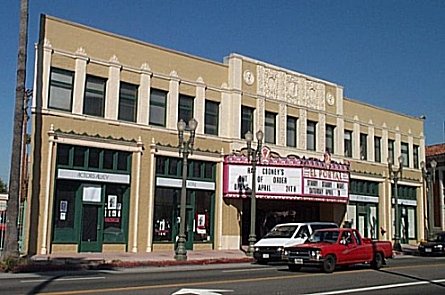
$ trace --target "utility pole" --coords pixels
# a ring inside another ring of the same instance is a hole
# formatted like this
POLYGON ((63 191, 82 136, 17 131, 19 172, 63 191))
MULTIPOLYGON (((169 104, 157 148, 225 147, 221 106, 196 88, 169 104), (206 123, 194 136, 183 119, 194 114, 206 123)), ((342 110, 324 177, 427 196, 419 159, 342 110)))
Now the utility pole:
POLYGON ((21 186, 22 152, 24 109, 24 99, 26 95, 25 87, 26 75, 26 60, 28 25, 28 0, 20 0, 19 43, 18 54, 16 89, 15 106, 13 128, 13 136, 10 171, 9 192, 6 215, 7 220, 6 225, 5 246, 2 255, 3 260, 8 257, 19 257, 18 238, 18 230, 17 225, 18 221, 19 201, 21 186))

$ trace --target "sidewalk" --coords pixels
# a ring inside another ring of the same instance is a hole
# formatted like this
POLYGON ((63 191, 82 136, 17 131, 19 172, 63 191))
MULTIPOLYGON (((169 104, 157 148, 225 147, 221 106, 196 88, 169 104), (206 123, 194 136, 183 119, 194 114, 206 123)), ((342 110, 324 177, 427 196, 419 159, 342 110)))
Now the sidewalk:
POLYGON ((196 265, 213 264, 236 263, 243 263, 254 262, 253 258, 249 257, 241 250, 202 250, 200 251, 187 251, 187 260, 179 261, 175 259, 175 253, 171 251, 136 253, 85 253, 63 254, 35 255, 29 258, 33 262, 22 269, 18 269, 19 272, 30 272, 50 270, 58 270, 69 269, 73 270, 88 269, 105 269, 118 268, 141 267, 157 267, 181 265, 196 265))
MULTIPOLYGON (((35 272, 71 270, 102 269, 128 268, 137 267, 163 267, 168 266, 191 265, 221 264, 230 263, 250 263, 255 262, 253 258, 246 255, 243 250, 202 250, 198 251, 187 251, 187 260, 181 261, 176 260, 174 251, 167 251, 136 253, 124 253, 120 252, 100 253, 84 253, 62 254, 35 255, 30 258, 31 263, 26 264, 18 267, 14 272, 35 272)), ((417 245, 402 244, 402 252, 394 252, 395 257, 405 255, 417 255, 417 245)))

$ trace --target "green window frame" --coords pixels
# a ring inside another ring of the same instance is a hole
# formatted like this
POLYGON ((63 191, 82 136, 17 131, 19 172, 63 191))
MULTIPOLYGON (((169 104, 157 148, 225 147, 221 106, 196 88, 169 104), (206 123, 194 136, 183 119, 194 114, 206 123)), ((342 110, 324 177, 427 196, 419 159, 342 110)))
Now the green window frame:
POLYGON ((187 125, 188 127, 188 122, 193 118, 194 112, 194 97, 182 94, 180 94, 179 97, 178 117, 178 121, 182 119, 187 125))
POLYGON ((155 89, 152 88, 150 91, 150 98, 149 121, 149 125, 159 126, 164 127, 166 126, 166 118, 167 100, 167 96, 168 92, 163 90, 155 89))
POLYGON ((106 85, 107 79, 95 76, 87 75, 86 78, 84 98, 83 114, 88 115, 100 117, 104 117, 105 102, 106 92, 106 85))
POLYGON ((214 135, 218 135, 219 121, 219 103, 213 101, 207 100, 206 99, 205 106, 205 112, 204 133, 207 134, 214 135))
POLYGON ((297 147, 297 118, 289 116, 287 116, 287 122, 286 129, 287 127, 286 145, 289 147, 297 147))
POLYGON ((265 143, 275 144, 276 142, 276 120, 277 114, 272 112, 265 112, 265 130, 264 139, 265 143))
POLYGON ((119 101, 118 120, 126 121, 131 122, 136 122, 137 110, 137 100, 138 86, 130 83, 121 82, 120 84, 119 101))
POLYGON ((49 89, 48 108, 66 111, 72 112, 73 87, 74 79, 74 72, 72 71, 56 68, 51 68, 49 85, 49 89))
POLYGON ((253 133, 253 127, 254 113, 254 109, 246 106, 241 106, 241 126, 240 135, 241 139, 244 139, 246 133, 249 131, 253 133))

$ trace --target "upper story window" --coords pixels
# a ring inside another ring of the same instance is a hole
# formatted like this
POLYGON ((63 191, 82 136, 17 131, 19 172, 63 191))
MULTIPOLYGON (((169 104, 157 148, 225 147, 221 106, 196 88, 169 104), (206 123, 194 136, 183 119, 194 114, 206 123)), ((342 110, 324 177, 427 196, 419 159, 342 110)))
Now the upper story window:
POLYGON ((154 89, 150 89, 150 101, 149 120, 149 124, 152 125, 161 126, 166 127, 166 119, 167 97, 167 92, 162 90, 154 89))
POLYGON ((194 97, 189 96, 181 94, 180 93, 179 98, 178 120, 178 121, 182 119, 187 124, 193 118, 194 110, 194 97))
POLYGON ((419 167, 419 146, 417 145, 413 145, 413 163, 414 167, 412 168, 418 169, 419 167))
POLYGON ((74 72, 66 70, 55 68, 51 68, 50 80, 49 85, 49 96, 48 107, 50 108, 68 111, 72 111, 72 100, 73 88, 74 72))
POLYGON ((269 143, 274 144, 276 143, 276 114, 271 112, 265 112, 265 143, 269 143))
POLYGON ((344 130, 344 156, 347 157, 352 157, 352 131, 348 130, 344 130))
POLYGON ((315 151, 316 149, 316 128, 317 122, 311 121, 307 121, 307 150, 310 150, 315 151))
POLYGON ((401 142, 401 154, 403 158, 402 166, 403 165, 405 167, 409 167, 409 148, 408 143, 401 142))
POLYGON ((204 132, 205 134, 218 135, 219 110, 219 103, 213 101, 207 100, 206 99, 205 106, 205 119, 204 132))
POLYGON ((367 160, 367 134, 361 133, 360 133, 360 159, 363 160, 367 160))
POLYGON ((290 147, 296 147, 297 145, 297 118, 289 116, 287 118, 287 130, 286 145, 290 147))
POLYGON ((381 137, 374 136, 374 158, 375 162, 381 162, 381 137))
POLYGON ((394 163, 395 155, 395 141, 391 139, 389 139, 388 142, 388 156, 389 160, 391 160, 393 164, 394 163))
POLYGON ((129 83, 121 82, 120 85, 119 104, 119 108, 118 119, 131 122, 136 122, 137 108, 137 98, 138 86, 129 83))
POLYGON ((245 134, 249 131, 253 133, 253 119, 254 109, 246 106, 242 106, 241 109, 241 138, 244 138, 245 134))
POLYGON ((326 151, 330 152, 331 154, 335 153, 334 146, 335 126, 331 125, 326 125, 326 131, 325 129, 326 134, 325 135, 325 139, 326 151))
POLYGON ((73 168, 79 168, 90 171, 115 170, 126 172, 131 172, 131 152, 111 150, 69 145, 63 144, 58 144, 57 151, 57 165, 60 167, 73 168))
POLYGON ((87 75, 86 77, 86 81, 84 99, 83 113, 87 115, 97 116, 100 117, 104 117, 105 99, 106 83, 106 79, 101 78, 93 76, 87 75))

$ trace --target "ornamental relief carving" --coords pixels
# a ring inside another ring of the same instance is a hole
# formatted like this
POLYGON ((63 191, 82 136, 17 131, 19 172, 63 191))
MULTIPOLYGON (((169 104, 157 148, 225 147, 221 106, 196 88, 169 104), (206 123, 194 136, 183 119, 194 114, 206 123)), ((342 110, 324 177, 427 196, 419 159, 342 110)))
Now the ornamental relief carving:
POLYGON ((293 105, 304 106, 312 109, 321 110, 325 110, 325 84, 309 80, 303 77, 287 74, 284 72, 275 70, 261 66, 257 66, 257 77, 258 81, 257 86, 257 91, 259 95, 262 95, 268 98, 286 102, 293 105))

